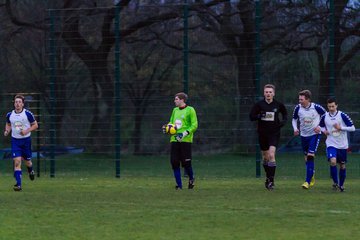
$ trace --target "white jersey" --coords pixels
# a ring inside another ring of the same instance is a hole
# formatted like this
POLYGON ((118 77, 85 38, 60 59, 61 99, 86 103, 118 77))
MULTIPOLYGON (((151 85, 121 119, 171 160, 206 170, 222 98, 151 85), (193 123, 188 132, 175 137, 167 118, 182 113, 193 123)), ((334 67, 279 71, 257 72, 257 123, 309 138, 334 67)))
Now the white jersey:
POLYGON ((19 113, 16 113, 15 110, 12 111, 8 113, 6 117, 7 119, 7 123, 11 124, 12 136, 13 138, 20 139, 30 137, 31 133, 30 132, 24 136, 20 134, 21 130, 27 129, 31 127, 31 123, 35 122, 35 118, 33 114, 33 113, 26 109, 23 109, 23 111, 19 113))
POLYGON ((296 106, 293 113, 293 117, 292 124, 294 131, 298 130, 297 124, 299 120, 300 126, 300 136, 307 137, 312 136, 316 134, 314 130, 317 126, 319 126, 321 116, 327 111, 321 106, 319 104, 311 103, 310 102, 310 106, 305 108, 300 105, 301 104, 296 105, 296 106))
POLYGON ((320 126, 324 132, 325 128, 329 133, 329 135, 327 135, 326 144, 327 147, 334 147, 338 149, 347 149, 348 147, 348 141, 347 132, 350 131, 355 131, 355 127, 350 117, 346 114, 340 111, 337 111, 336 113, 332 115, 328 112, 321 118, 320 126), (337 130, 333 125, 337 123, 341 125, 341 130, 337 130))

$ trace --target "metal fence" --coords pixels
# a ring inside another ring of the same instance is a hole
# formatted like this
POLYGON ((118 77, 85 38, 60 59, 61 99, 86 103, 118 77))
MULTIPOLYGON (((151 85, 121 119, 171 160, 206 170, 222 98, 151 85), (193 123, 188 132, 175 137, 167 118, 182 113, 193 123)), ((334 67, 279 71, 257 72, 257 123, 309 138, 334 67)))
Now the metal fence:
MULTIPOLYGON (((260 1, 233 1, 216 4, 196 4, 191 2, 183 4, 152 4, 120 6, 106 8, 48 9, 46 16, 48 30, 45 35, 46 64, 43 69, 46 73, 36 94, 27 93, 29 107, 40 120, 40 129, 34 135, 34 151, 45 154, 50 176, 62 171, 56 163, 58 157, 81 160, 80 168, 90 160, 101 161, 101 157, 113 159, 115 164, 109 164, 110 172, 115 167, 115 175, 119 178, 121 158, 128 155, 168 155, 168 137, 162 134, 161 126, 168 121, 173 107, 174 93, 185 91, 190 95, 189 104, 196 108, 199 120, 199 128, 195 136, 194 153, 200 155, 233 155, 241 161, 242 156, 254 156, 254 164, 257 149, 256 128, 248 119, 249 108, 262 96, 262 87, 266 82, 277 85, 276 98, 286 104, 290 117, 297 100, 297 92, 303 89, 310 89, 314 94, 314 100, 325 106, 325 98, 335 94, 340 101, 340 108, 348 113, 359 126, 359 72, 358 67, 360 59, 355 55, 339 68, 341 57, 346 56, 346 49, 360 43, 359 39, 353 36, 341 41, 335 15, 337 7, 332 0, 329 5, 316 2, 320 6, 317 11, 311 6, 288 7, 260 1), (319 30, 323 36, 311 35, 319 30), (343 52, 337 53, 339 42, 343 52), (316 17, 323 17, 322 22, 316 17), (272 12, 276 6, 278 11, 272 12), (306 12, 312 10, 313 15, 306 12)), ((11 95, 5 86, 2 91, 3 112, 11 108, 11 95)), ((282 132, 281 145, 285 144, 293 137, 290 120, 282 132)), ((7 140, 2 140, 4 149, 8 146, 7 140)))

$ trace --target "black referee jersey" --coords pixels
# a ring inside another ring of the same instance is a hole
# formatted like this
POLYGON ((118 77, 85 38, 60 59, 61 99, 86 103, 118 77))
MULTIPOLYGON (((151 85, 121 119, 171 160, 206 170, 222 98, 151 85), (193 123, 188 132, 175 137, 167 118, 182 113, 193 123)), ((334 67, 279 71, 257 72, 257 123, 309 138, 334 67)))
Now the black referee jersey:
POLYGON ((249 116, 251 121, 258 121, 258 132, 267 133, 272 133, 279 132, 282 126, 284 126, 288 118, 288 114, 286 108, 284 104, 279 102, 274 99, 271 103, 267 103, 264 99, 254 104, 252 108, 249 116), (279 116, 280 112, 282 116, 281 121, 279 116))

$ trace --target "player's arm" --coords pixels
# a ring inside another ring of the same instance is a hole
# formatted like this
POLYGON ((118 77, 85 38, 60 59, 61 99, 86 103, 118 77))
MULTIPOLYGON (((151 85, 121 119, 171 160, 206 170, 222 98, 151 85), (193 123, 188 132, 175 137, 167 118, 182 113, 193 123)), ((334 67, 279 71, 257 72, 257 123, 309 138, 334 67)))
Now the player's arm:
POLYGON ((288 113, 286 108, 284 104, 281 104, 280 107, 280 109, 279 109, 282 116, 282 120, 280 122, 280 127, 283 127, 286 123, 288 119, 288 113))
POLYGON ((193 133, 197 130, 198 126, 198 121, 196 112, 194 108, 192 108, 190 114, 190 127, 187 129, 186 129, 189 133, 193 133))
POLYGON ((36 120, 35 121, 31 123, 31 127, 28 129, 29 131, 30 132, 35 130, 38 129, 38 124, 36 120))
POLYGON ((20 133, 21 135, 25 135, 37 129, 38 129, 38 124, 36 120, 32 122, 30 128, 22 130, 20 133))
POLYGON ((30 128, 21 130, 20 134, 23 135, 25 135, 37 129, 38 128, 38 124, 36 120, 35 119, 34 115, 29 111, 24 112, 26 113, 28 120, 30 123, 30 128))
POLYGON ((341 117, 345 125, 346 126, 343 126, 339 124, 339 125, 337 129, 339 130, 353 132, 351 131, 355 131, 355 127, 352 120, 351 119, 348 115, 342 112, 341 113, 341 117))
POLYGON ((174 108, 170 117, 170 121, 166 124, 165 123, 162 127, 162 132, 165 133, 166 133, 166 126, 169 124, 174 124, 174 120, 175 122, 174 118, 175 112, 175 108, 174 108))
POLYGON ((325 115, 323 115, 320 120, 319 127, 320 125, 321 133, 322 131, 325 135, 329 135, 329 131, 328 133, 325 122, 325 115))
POLYGON ((255 104, 252 108, 249 115, 250 121, 254 121, 262 119, 261 118, 265 113, 262 112, 260 106, 257 104, 255 104))
POLYGON ((320 116, 323 116, 326 112, 325 108, 324 108, 320 105, 318 104, 316 104, 314 105, 315 109, 320 116))
POLYGON ((6 122, 4 132, 4 136, 8 136, 11 131, 11 126, 10 117, 10 113, 8 113, 6 117, 6 122))
POLYGON ((10 123, 6 123, 5 125, 4 136, 8 136, 11 131, 11 124, 10 123))
POLYGON ((292 125, 294 131, 294 135, 296 136, 299 135, 300 132, 298 128, 298 121, 299 117, 298 114, 300 107, 301 106, 297 105, 294 110, 293 112, 292 125))

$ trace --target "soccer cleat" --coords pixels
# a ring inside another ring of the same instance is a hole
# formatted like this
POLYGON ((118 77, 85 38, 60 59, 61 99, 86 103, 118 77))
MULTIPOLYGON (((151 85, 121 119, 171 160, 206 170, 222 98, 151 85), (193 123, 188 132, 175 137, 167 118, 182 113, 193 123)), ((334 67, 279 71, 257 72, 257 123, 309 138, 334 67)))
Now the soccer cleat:
POLYGON ((309 183, 310 187, 311 187, 315 185, 315 176, 314 173, 311 179, 310 184, 309 183))
POLYGON ((340 188, 339 187, 337 183, 335 183, 332 185, 332 189, 335 191, 336 191, 340 188))
POLYGON ((14 184, 13 190, 16 191, 22 191, 22 190, 21 186, 15 185, 14 184))
POLYGON ((275 185, 274 184, 274 183, 269 181, 267 187, 266 188, 270 191, 272 191, 273 190, 275 185))
POLYGON ((34 170, 33 172, 32 170, 29 174, 29 177, 32 182, 35 178, 34 170))
POLYGON ((344 192, 345 190, 344 186, 339 186, 339 188, 340 192, 344 192))
POLYGON ((175 190, 182 190, 182 187, 179 187, 177 184, 175 187, 175 190))
POLYGON ((302 188, 305 189, 309 189, 310 185, 308 182, 304 182, 302 185, 302 188))
POLYGON ((194 185, 195 179, 190 180, 190 178, 188 184, 188 189, 193 189, 195 185, 195 183, 194 185))

